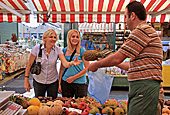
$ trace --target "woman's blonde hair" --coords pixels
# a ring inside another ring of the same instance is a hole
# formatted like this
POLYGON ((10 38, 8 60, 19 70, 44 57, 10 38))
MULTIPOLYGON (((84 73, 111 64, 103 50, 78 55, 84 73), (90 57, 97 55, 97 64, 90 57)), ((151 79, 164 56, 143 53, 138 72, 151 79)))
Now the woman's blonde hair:
POLYGON ((76 51, 78 53, 80 53, 81 42, 80 37, 79 31, 75 29, 73 29, 69 31, 67 35, 67 40, 68 50, 72 51, 72 46, 70 40, 71 37, 74 32, 76 32, 78 34, 79 38, 79 43, 77 44, 76 51))
POLYGON ((57 34, 54 29, 50 29, 46 31, 45 31, 42 37, 43 39, 43 44, 45 44, 45 40, 44 39, 49 36, 53 33, 56 35, 56 39, 58 40, 58 38, 57 34))

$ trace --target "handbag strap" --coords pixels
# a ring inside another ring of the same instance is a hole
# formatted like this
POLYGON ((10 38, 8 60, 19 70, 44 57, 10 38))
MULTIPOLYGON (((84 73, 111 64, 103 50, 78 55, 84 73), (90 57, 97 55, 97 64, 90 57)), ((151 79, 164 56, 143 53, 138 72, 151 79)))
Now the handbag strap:
MULTIPOLYGON (((42 57, 42 48, 41 50, 42 44, 40 44, 39 50, 40 48, 39 52, 38 57, 42 57)), ((32 67, 35 63, 36 64, 36 57, 32 65, 32 67)))
POLYGON ((42 44, 40 44, 40 48, 39 52, 38 57, 42 57, 42 48, 41 50, 42 44))
MULTIPOLYGON (((73 57, 76 52, 76 49, 75 49, 70 58, 69 62, 71 62, 71 61, 73 57)), ((67 67, 64 71, 62 76, 64 76, 64 75, 68 68, 67 67)))

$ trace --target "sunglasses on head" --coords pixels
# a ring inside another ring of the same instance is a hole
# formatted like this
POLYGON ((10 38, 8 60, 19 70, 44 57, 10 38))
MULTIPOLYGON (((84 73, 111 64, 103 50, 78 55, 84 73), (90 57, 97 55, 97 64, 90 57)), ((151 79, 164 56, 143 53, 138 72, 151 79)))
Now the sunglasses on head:
POLYGON ((79 38, 79 36, 77 36, 73 35, 72 38, 76 38, 74 37, 79 38))

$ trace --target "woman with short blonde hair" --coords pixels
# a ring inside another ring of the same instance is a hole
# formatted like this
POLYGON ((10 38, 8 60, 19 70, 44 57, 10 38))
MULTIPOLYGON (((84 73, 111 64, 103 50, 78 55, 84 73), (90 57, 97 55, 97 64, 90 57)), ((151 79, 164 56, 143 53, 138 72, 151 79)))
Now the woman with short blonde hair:
POLYGON ((54 29, 50 29, 46 31, 45 31, 42 37, 43 38, 43 42, 41 43, 45 44, 45 38, 49 36, 50 34, 54 33, 56 36, 56 40, 58 40, 58 37, 56 31, 54 29))

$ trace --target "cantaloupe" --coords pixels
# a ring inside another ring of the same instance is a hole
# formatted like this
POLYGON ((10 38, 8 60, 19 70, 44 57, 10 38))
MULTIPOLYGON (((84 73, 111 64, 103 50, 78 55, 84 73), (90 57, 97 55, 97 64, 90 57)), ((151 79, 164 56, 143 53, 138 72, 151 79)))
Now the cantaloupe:
POLYGON ((49 115, 50 113, 49 109, 51 108, 48 106, 41 106, 38 112, 38 115, 49 115))

